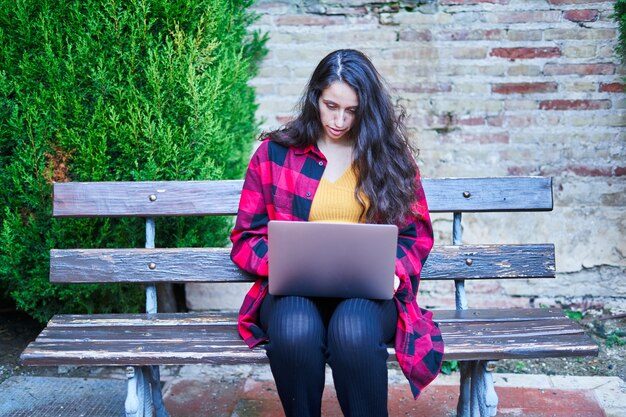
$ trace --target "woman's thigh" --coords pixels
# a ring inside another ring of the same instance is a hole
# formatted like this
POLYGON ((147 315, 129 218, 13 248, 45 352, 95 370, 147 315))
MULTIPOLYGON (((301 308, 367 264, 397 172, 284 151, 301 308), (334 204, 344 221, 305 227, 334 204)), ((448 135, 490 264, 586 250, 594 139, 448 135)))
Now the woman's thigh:
POLYGON ((279 341, 283 342, 288 341, 292 343, 306 343, 314 341, 324 343, 325 339, 325 324, 319 309, 315 302, 309 298, 296 296, 275 296, 268 294, 265 298, 261 306, 260 313, 260 322, 261 326, 267 333, 271 343, 279 341))
POLYGON ((394 300, 373 300, 357 298, 340 301, 331 316, 328 328, 328 338, 349 344, 353 343, 360 344, 367 342, 377 344, 390 342, 394 337, 397 324, 398 313, 394 300))

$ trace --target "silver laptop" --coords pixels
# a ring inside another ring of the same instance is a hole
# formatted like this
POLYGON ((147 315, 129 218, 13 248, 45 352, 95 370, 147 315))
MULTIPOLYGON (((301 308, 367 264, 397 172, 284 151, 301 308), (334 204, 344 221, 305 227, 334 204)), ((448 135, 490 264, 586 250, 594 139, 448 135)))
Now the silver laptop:
POLYGON ((391 299, 393 295, 393 286, 398 232, 398 228, 394 225, 311 222, 270 221, 268 234, 269 256, 269 293, 275 295, 290 295, 349 298, 391 299))

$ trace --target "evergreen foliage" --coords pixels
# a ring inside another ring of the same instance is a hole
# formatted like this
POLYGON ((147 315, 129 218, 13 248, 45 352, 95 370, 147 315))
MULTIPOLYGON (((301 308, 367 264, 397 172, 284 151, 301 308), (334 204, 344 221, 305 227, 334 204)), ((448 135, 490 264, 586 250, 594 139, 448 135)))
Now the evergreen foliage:
MULTIPOLYGON (((18 307, 43 322, 56 312, 129 312, 141 310, 143 290, 117 285, 51 285, 48 280, 49 249, 57 248, 116 247, 144 247, 144 223, 138 219, 94 219, 66 220, 51 218, 52 181, 114 181, 230 179, 242 176, 258 126, 255 117, 254 91, 248 84, 265 52, 265 36, 246 31, 256 17, 247 10, 253 0, 0 0, 0 297, 10 295, 18 307)), ((157 247, 224 245, 229 227, 229 219, 189 218, 157 219, 157 247)))
POLYGON ((622 61, 622 62, 626 63, 626 0, 616 0, 614 7, 614 17, 618 25, 619 31, 619 35, 617 49, 618 52, 622 61))

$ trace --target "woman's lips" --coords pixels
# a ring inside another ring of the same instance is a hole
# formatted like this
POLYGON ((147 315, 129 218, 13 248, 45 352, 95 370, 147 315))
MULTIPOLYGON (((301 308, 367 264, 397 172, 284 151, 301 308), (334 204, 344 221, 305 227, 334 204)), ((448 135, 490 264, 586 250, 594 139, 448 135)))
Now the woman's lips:
POLYGON ((336 136, 342 136, 346 129, 336 129, 329 126, 328 127, 328 128, 332 134, 336 136))

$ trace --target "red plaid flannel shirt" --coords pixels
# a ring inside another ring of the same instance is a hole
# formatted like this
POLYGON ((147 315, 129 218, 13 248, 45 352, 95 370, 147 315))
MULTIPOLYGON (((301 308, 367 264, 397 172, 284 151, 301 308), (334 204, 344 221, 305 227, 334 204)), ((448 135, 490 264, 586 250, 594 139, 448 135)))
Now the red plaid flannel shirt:
MULTIPOLYGON (((326 165, 326 160, 316 147, 288 148, 266 139, 261 144, 251 159, 245 179, 235 226, 231 234, 232 245, 231 258, 240 268, 259 277, 245 297, 239 313, 238 330, 243 339, 251 347, 267 340, 267 336, 258 324, 260 307, 267 290, 268 261, 267 252, 267 223, 272 220, 307 221, 313 199, 326 165)), ((400 279, 400 284, 394 296, 399 314, 395 339, 395 347, 399 365, 408 379, 415 398, 435 378, 440 369, 443 356, 443 340, 437 324, 432 321, 432 313, 417 306, 416 299, 420 273, 433 244, 433 232, 423 189, 419 187, 416 208, 420 218, 414 218, 399 227, 396 266, 396 274, 400 279)))

